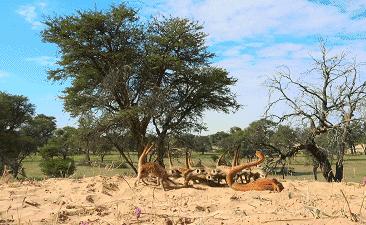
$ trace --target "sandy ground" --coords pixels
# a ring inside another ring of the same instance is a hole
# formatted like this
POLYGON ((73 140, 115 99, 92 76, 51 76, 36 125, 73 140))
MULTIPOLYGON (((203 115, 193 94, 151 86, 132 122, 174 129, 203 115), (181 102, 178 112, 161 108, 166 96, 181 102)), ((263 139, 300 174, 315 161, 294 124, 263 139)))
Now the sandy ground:
POLYGON ((98 176, 80 179, 49 179, 42 181, 0 182, 0 224, 80 224, 82 220, 88 224, 188 224, 205 225, 228 224, 348 224, 358 224, 366 222, 366 202, 361 206, 365 195, 366 187, 353 183, 331 183, 308 181, 282 181, 285 188, 281 193, 277 193, 266 191, 237 192, 227 187, 215 188, 202 185, 194 185, 196 188, 183 188, 165 191, 159 187, 140 185, 136 188, 132 188, 135 178, 111 177, 104 177, 98 176), (341 189, 345 194, 357 223, 352 221, 345 199, 342 195, 341 189), (136 207, 140 208, 142 212, 138 220, 134 212, 136 207))

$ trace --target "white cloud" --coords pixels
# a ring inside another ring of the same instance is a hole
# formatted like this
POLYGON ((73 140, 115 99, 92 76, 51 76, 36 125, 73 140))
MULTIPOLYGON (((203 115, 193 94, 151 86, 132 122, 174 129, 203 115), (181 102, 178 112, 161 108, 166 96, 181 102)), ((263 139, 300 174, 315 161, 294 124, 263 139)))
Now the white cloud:
POLYGON ((257 52, 257 56, 263 58, 267 58, 271 57, 278 58, 286 58, 299 59, 308 58, 312 56, 318 52, 318 47, 313 45, 296 44, 292 43, 281 43, 277 44, 274 44, 268 47, 266 47, 261 49, 257 52))
POLYGON ((281 65, 287 65, 293 74, 299 75, 312 67, 311 56, 319 58, 319 44, 316 39, 321 36, 328 40, 328 44, 333 46, 331 53, 338 53, 343 50, 348 51, 349 58, 355 56, 358 62, 366 61, 366 18, 361 16, 355 18, 356 16, 366 12, 366 0, 345 1, 341 0, 332 0, 327 4, 322 4, 323 1, 289 0, 263 0, 259 1, 247 0, 168 0, 167 4, 159 11, 164 12, 169 9, 169 14, 174 16, 187 17, 203 24, 205 31, 209 34, 208 43, 213 46, 220 60, 214 64, 228 69, 230 74, 238 79, 238 84, 231 89, 238 94, 238 100, 240 104, 245 105, 244 110, 237 115, 223 116, 234 123, 210 123, 210 120, 217 121, 217 115, 208 113, 204 120, 208 121, 209 129, 223 127, 227 129, 232 125, 247 124, 254 119, 258 119, 263 113, 268 99, 267 89, 264 85, 265 80, 276 73, 281 65))
POLYGON ((38 29, 42 27, 43 25, 39 20, 39 18, 38 13, 46 7, 46 3, 42 2, 40 2, 35 4, 29 5, 24 5, 20 6, 16 12, 25 19, 25 21, 31 24, 32 29, 38 29))
POLYGON ((57 58, 48 56, 37 56, 39 57, 34 57, 26 58, 26 61, 33 62, 34 62, 38 64, 44 66, 51 66, 55 65, 55 64, 57 60, 57 58))
POLYGON ((241 69, 245 65, 247 65, 251 63, 254 58, 250 55, 243 54, 241 55, 237 55, 229 57, 226 57, 215 64, 218 66, 225 68, 230 69, 231 72, 234 72, 241 69))
POLYGON ((4 71, 0 71, 0 78, 6 77, 11 75, 10 74, 10 73, 4 71))
POLYGON ((42 2, 38 2, 37 4, 41 9, 45 9, 47 6, 47 4, 45 2, 41 1, 42 2))
MULTIPOLYGON (((199 2, 192 0, 175 0, 167 3, 167 7, 171 8, 174 12, 174 15, 188 17, 203 22, 206 30, 209 34, 213 42, 218 42, 228 40, 239 40, 249 37, 254 37, 258 35, 268 35, 272 36, 277 34, 300 36, 325 35, 332 35, 336 33, 344 33, 349 34, 355 32, 366 32, 366 19, 352 20, 352 12, 346 13, 342 13, 338 7, 319 4, 303 0, 281 0, 277 1, 267 0, 258 1, 242 0, 204 0, 199 2)), ((362 4, 353 4, 353 8, 362 7, 362 4)))

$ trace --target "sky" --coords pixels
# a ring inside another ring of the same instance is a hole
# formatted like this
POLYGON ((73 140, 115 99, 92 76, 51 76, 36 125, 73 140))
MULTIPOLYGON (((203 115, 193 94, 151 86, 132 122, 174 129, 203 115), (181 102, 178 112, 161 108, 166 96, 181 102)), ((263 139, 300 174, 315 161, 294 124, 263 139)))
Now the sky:
MULTIPOLYGON (((366 0, 263 0, 257 1, 251 0, 135 0, 126 2, 130 6, 139 9, 140 16, 146 20, 156 16, 175 16, 188 18, 203 24, 204 30, 208 34, 207 41, 210 51, 216 54, 213 64, 226 69, 230 75, 238 79, 237 83, 232 89, 242 107, 238 112, 227 114, 207 110, 203 119, 209 129, 201 134, 210 134, 219 131, 227 131, 234 126, 245 128, 249 123, 262 117, 268 100, 268 90, 264 84, 267 78, 274 75, 282 65, 288 66, 292 72, 300 74, 311 67, 311 56, 316 57, 319 53, 319 38, 324 38, 334 54, 343 51, 359 62, 366 62, 366 0)), ((56 117, 58 126, 75 125, 76 121, 64 111, 62 101, 59 97, 67 84, 54 83, 47 80, 47 69, 53 67, 58 57, 57 46, 42 42, 40 33, 44 27, 42 21, 46 16, 67 15, 73 14, 77 10, 91 9, 106 10, 112 5, 118 4, 122 1, 110 0, 16 0, 1 0, 0 5, 0 24, 2 31, 0 37, 0 91, 27 96, 36 107, 36 112, 56 117)))

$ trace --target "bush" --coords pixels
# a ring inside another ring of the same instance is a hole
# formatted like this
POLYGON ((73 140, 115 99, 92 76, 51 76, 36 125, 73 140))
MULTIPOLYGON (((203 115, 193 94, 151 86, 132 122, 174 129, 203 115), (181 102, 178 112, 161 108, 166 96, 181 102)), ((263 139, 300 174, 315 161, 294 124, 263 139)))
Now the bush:
POLYGON ((117 163, 116 167, 114 168, 121 169, 126 169, 130 168, 130 167, 127 162, 122 162, 124 163, 117 163))
POLYGON ((55 159, 49 159, 45 160, 43 159, 40 164, 41 170, 44 174, 53 177, 67 177, 73 174, 75 170, 76 169, 74 160, 70 158, 63 159, 57 158, 53 158, 55 159))
POLYGON ((213 161, 216 162, 217 162, 217 161, 219 158, 219 156, 215 154, 216 155, 212 155, 210 156, 213 161))

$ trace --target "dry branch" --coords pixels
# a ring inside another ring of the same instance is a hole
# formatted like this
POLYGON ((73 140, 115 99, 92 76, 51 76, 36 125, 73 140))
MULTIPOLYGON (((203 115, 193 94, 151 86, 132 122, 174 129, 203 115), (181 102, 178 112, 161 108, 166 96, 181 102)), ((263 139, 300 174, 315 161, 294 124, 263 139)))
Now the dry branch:
POLYGON ((351 210, 348 199, 347 198, 342 190, 340 190, 345 200, 348 207, 349 213, 351 218, 350 218, 352 221, 357 222, 359 221, 359 217, 351 211, 351 210))

